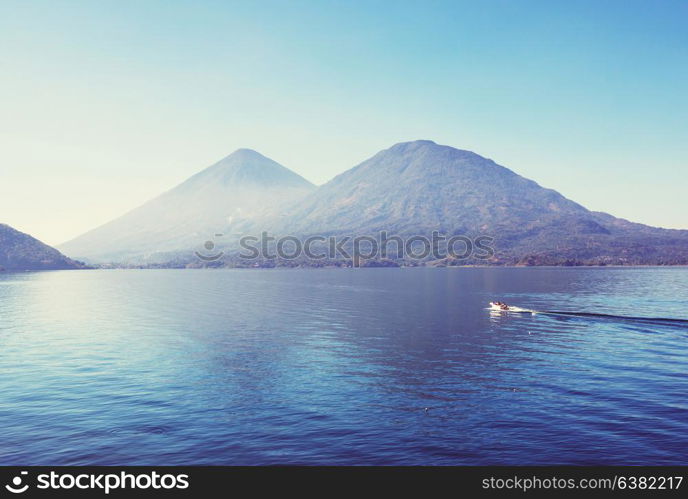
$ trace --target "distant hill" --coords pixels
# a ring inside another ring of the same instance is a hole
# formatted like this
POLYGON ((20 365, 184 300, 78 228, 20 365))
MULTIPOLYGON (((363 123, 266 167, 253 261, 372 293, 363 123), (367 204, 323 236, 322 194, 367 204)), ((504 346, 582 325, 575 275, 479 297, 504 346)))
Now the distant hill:
POLYGON ((208 240, 229 241, 233 234, 250 224, 277 211, 283 204, 300 198, 315 188, 313 184, 280 164, 250 149, 240 149, 205 169, 169 191, 116 219, 59 246, 67 254, 92 262, 145 262, 164 261, 167 256, 181 250, 190 250, 201 246, 208 240))
POLYGON ((5 224, 0 224, 0 270, 16 271, 31 270, 48 270, 85 268, 84 264, 68 258, 55 249, 43 243, 29 235, 16 230, 5 224))

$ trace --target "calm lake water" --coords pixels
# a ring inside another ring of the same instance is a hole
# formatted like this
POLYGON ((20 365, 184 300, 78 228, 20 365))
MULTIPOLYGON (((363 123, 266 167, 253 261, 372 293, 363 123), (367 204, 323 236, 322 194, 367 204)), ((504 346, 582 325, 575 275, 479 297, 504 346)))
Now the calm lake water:
POLYGON ((246 270, 105 270, 0 274, 0 461, 2 465, 312 464, 688 464, 688 323, 538 315, 492 314, 484 308, 493 298, 536 310, 578 311, 688 320, 688 268, 546 268, 418 269, 246 270))

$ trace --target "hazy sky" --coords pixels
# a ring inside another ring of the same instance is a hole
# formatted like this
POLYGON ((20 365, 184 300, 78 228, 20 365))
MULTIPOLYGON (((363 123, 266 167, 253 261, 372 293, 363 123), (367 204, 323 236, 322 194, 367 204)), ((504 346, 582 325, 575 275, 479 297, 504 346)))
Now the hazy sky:
POLYGON ((688 229, 688 1, 497 2, 301 1, 12 1, 0 0, 0 220, 52 244, 60 243, 132 209, 242 146, 253 148, 319 184, 395 142, 425 138, 477 152, 588 207, 651 225, 688 229))

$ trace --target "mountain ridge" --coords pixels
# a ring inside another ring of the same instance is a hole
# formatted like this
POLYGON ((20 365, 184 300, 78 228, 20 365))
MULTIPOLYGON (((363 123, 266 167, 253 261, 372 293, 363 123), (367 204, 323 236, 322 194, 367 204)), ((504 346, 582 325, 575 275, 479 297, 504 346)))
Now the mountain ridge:
MULTIPOLYGON (((495 256, 488 262, 463 262, 501 264, 567 264, 572 263, 600 264, 688 263, 688 230, 657 228, 624 220, 602 212, 591 211, 553 189, 546 188, 477 153, 437 144, 429 139, 394 144, 316 188, 309 182, 278 163, 250 149, 240 149, 191 177, 169 191, 127 214, 127 228, 158 241, 143 248, 128 236, 114 243, 122 249, 119 254, 137 255, 138 260, 150 261, 151 246, 158 253, 158 264, 176 254, 187 254, 175 260, 194 264, 192 246, 202 243, 202 234, 235 234, 216 243, 229 253, 236 249, 238 236, 242 234, 259 235, 263 230, 275 235, 307 236, 311 235, 372 234, 383 230, 399 235, 429 235, 433 230, 450 235, 489 235, 495 237, 495 256), (175 237, 182 230, 194 235, 172 244, 136 218, 156 203, 171 197, 176 212, 195 211, 197 216, 181 224, 176 220, 168 221, 175 237), (293 195, 276 203, 274 198, 278 193, 293 189, 293 195), (227 195, 244 199, 233 212, 232 203, 225 199, 227 195)), ((101 247, 114 241, 100 240, 101 247)), ((67 252, 68 244, 59 247, 67 252)))

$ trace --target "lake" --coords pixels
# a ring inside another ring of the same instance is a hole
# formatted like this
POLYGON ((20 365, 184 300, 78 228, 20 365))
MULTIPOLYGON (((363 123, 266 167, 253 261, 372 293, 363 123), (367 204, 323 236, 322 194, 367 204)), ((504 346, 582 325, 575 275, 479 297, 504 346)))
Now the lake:
POLYGON ((405 268, 399 269, 183 270, 110 270, 0 273, 0 465, 361 464, 415 465, 688 464, 688 322, 661 320, 667 318, 688 320, 688 268, 405 268), (617 318, 494 313, 485 309, 492 299, 536 310, 605 313, 617 318), (657 319, 640 321, 623 317, 643 316, 657 319))

